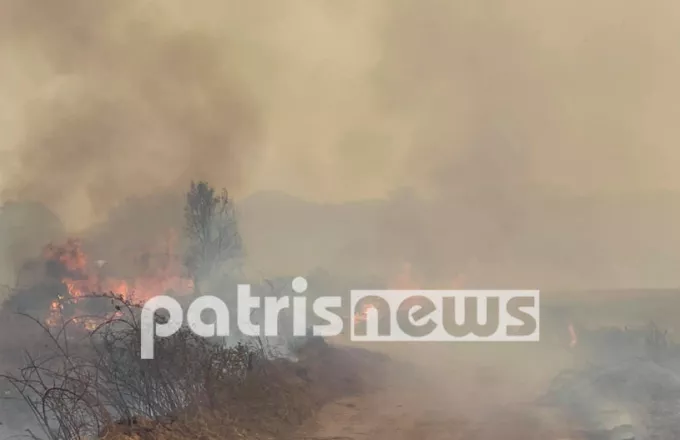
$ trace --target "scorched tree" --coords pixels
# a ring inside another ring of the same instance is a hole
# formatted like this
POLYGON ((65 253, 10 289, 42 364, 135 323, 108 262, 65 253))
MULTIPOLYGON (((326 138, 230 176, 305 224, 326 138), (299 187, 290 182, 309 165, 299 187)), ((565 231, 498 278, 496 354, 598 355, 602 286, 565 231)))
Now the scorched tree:
POLYGON ((200 291, 200 284, 209 277, 217 268, 222 268, 231 260, 241 255, 242 251, 242 240, 238 230, 236 215, 233 202, 224 188, 219 194, 206 181, 192 182, 186 195, 185 214, 186 232, 189 239, 189 245, 186 258, 187 266, 192 275, 196 289, 200 291))

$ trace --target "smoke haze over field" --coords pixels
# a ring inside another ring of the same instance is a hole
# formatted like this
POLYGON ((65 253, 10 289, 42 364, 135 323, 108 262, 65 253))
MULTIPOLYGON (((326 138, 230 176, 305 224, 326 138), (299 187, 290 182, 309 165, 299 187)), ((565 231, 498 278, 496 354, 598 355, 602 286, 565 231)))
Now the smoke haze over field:
MULTIPOLYGON (((425 214, 412 213, 416 201, 398 196, 379 214, 368 214, 376 226, 362 226, 361 216, 346 232, 349 237, 376 234, 375 248, 400 241, 404 255, 446 271, 447 264, 461 268, 476 258, 493 258, 500 267, 514 254, 546 273, 602 262, 604 274, 588 274, 602 283, 680 283, 669 274, 680 259, 672 244, 652 263, 639 255, 656 255, 655 245, 669 241, 674 227, 658 228, 657 213, 666 212, 669 225, 680 219, 680 206, 659 211, 666 203, 657 191, 680 191, 677 111, 679 66, 680 6, 669 1, 646 4, 630 1, 523 2, 378 0, 374 1, 168 1, 6 0, 0 7, 0 127, 3 133, 0 176, 3 198, 43 202, 72 230, 89 226, 129 198, 183 191, 191 178, 204 178, 241 196, 272 188, 309 200, 327 203, 388 197, 395 188, 411 187, 434 201, 425 214), (641 272, 623 276, 619 256, 641 272), (590 201, 562 205, 562 197, 585 197, 590 201), (632 238, 634 247, 622 249, 621 238, 632 238), (553 215, 567 205, 563 216, 553 215)), ((368 249, 335 243, 333 252, 366 253, 368 249)), ((519 277, 520 268, 505 267, 506 278, 519 277)), ((252 226, 249 233, 256 238, 263 232, 252 226)))

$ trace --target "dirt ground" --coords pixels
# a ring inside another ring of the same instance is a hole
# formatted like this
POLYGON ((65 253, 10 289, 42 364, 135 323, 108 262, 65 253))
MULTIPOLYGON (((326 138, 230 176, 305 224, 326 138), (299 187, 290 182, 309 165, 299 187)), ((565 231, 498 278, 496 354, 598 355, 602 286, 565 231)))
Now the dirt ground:
POLYGON ((569 366, 570 356, 567 350, 536 344, 417 344, 363 344, 363 347, 388 354, 392 360, 383 371, 376 391, 363 395, 339 400, 327 405, 295 434, 294 440, 357 440, 361 439, 408 440, 468 439, 491 440, 557 440, 570 438, 565 423, 556 415, 539 409, 531 403, 546 389, 547 383, 560 369, 569 366))

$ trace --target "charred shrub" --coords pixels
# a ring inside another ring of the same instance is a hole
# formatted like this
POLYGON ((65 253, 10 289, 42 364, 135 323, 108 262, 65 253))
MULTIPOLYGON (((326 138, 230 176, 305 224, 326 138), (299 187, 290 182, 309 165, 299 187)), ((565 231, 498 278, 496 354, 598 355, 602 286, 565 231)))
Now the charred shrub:
POLYGON ((58 328, 50 328, 37 319, 33 322, 42 328, 46 345, 37 353, 27 352, 24 366, 16 372, 5 377, 31 409, 48 439, 77 439, 96 435, 117 424, 131 423, 136 420, 156 420, 199 408, 210 410, 218 407, 244 384, 249 374, 257 374, 261 353, 258 348, 244 344, 228 347, 194 335, 189 329, 182 329, 170 337, 156 339, 154 360, 142 360, 140 354, 140 329, 138 308, 119 297, 110 296, 115 312, 96 321, 89 316, 90 331, 82 329, 83 320, 69 319, 58 328))

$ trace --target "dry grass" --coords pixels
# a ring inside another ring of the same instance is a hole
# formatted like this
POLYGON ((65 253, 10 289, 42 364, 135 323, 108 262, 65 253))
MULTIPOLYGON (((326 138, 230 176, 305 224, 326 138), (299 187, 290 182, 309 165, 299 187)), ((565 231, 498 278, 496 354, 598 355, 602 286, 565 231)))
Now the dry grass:
POLYGON ((33 350, 26 350, 23 363, 16 373, 4 376, 28 405, 44 432, 33 437, 54 440, 72 440, 96 437, 111 439, 182 439, 279 438, 314 414, 321 405, 338 397, 361 392, 370 382, 360 378, 380 363, 380 358, 367 352, 331 347, 322 338, 305 338, 304 343, 295 343, 297 362, 270 358, 268 347, 260 340, 230 348, 196 336, 188 330, 181 330, 171 337, 156 340, 154 360, 142 360, 140 356, 140 325, 137 307, 116 296, 104 296, 94 300, 109 303, 118 313, 103 319, 97 329, 88 333, 68 319, 59 330, 45 326, 36 318, 32 325, 42 330, 44 343, 32 345, 33 350))
POLYGON ((154 421, 144 419, 127 426, 117 425, 109 428, 100 438, 107 440, 160 439, 174 440, 197 439, 203 440, 248 439, 265 439, 284 438, 307 419, 313 416, 325 403, 347 395, 361 393, 371 388, 373 382, 371 373, 379 370, 384 358, 368 352, 326 345, 323 341, 316 340, 301 349, 299 361, 294 363, 281 359, 269 363, 265 369, 247 379, 237 392, 225 397, 220 406, 212 410, 201 408, 186 411, 175 417, 154 421))

